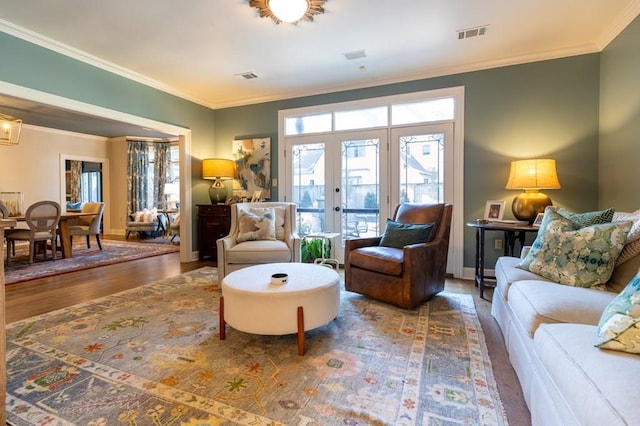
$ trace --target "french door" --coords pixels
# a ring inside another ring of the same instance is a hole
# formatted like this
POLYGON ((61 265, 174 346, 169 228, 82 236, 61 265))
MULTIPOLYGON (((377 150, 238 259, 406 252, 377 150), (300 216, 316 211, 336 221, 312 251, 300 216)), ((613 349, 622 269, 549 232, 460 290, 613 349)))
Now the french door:
POLYGON ((288 138, 286 151, 287 165, 287 199, 298 203, 298 232, 303 236, 321 232, 334 232, 340 235, 332 240, 332 256, 343 262, 344 239, 354 237, 378 235, 381 215, 386 217, 388 210, 386 187, 379 182, 386 177, 387 151, 387 130, 378 130, 288 138))
POLYGON ((298 232, 303 236, 321 232, 334 232, 340 235, 332 240, 332 255, 342 263, 344 255, 344 241, 349 238, 380 235, 384 230, 386 219, 392 216, 396 205, 401 202, 424 203, 452 202, 452 185, 446 182, 452 178, 452 149, 447 150, 447 142, 452 141, 453 124, 441 124, 365 131, 343 132, 313 136, 299 136, 286 139, 286 198, 298 204, 298 232))

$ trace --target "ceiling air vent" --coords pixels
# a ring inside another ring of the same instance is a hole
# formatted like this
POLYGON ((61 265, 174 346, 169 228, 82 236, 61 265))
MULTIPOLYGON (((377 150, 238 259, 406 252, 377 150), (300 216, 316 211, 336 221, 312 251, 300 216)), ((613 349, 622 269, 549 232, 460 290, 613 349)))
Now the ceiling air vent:
POLYGON ((481 26, 479 27, 471 28, 463 30, 459 30, 458 33, 458 39, 460 40, 478 36, 486 35, 488 26, 481 26))
POLYGON ((355 51, 344 53, 343 52, 343 56, 348 60, 353 60, 362 58, 366 58, 366 54, 364 50, 357 50, 359 51, 355 51))
POLYGON ((258 75, 252 72, 246 72, 244 73, 236 74, 236 75, 248 80, 258 78, 258 75))

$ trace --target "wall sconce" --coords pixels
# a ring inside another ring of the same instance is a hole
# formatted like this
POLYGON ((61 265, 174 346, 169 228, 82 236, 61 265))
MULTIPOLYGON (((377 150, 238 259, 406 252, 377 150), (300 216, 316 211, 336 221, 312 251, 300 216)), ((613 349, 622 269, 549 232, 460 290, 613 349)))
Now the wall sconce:
POLYGON ((0 113, 0 145, 5 145, 9 146, 18 145, 19 143, 20 136, 22 124, 22 120, 0 113))
POLYGON ((525 220, 532 224, 538 213, 542 213, 546 207, 552 205, 551 199, 543 193, 539 192, 540 189, 557 189, 561 188, 557 175, 555 159, 531 159, 527 160, 522 160, 512 161, 509 177, 505 189, 520 189, 525 191, 515 197, 512 204, 512 211, 515 217, 519 220, 525 220))
POLYGON ((224 203, 227 197, 227 190, 221 180, 234 178, 235 174, 235 163, 233 160, 223 159, 204 159, 202 162, 202 179, 213 179, 214 181, 209 189, 209 195, 212 204, 224 203))

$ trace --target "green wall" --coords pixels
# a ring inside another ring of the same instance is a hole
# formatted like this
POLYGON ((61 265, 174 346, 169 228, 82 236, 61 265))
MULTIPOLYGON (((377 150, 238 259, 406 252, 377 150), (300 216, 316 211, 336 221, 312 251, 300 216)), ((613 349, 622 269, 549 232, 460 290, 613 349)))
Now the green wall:
MULTIPOLYGON (((192 129, 193 179, 193 204, 208 202, 207 186, 200 178, 200 158, 222 156, 231 151, 231 141, 237 137, 271 136, 277 153, 277 116, 278 110, 457 86, 465 86, 465 103, 464 174, 465 178, 464 221, 473 220, 482 215, 486 199, 504 199, 509 205, 516 192, 504 190, 511 159, 548 156, 556 159, 562 189, 548 192, 555 204, 576 210, 584 210, 612 206, 620 210, 636 210, 640 196, 635 186, 639 173, 634 166, 640 147, 634 139, 640 129, 638 84, 640 80, 640 17, 636 20, 600 54, 591 54, 369 88, 224 109, 214 111, 194 103, 126 79, 0 32, 0 50, 13 60, 0 62, 0 80, 115 110, 192 129)), ((465 267, 473 267, 473 232, 465 229, 465 267)), ((499 253, 489 249, 486 263, 490 266, 499 253)), ((273 156, 272 175, 277 177, 277 156, 273 156)))
MULTIPOLYGON (((512 158, 552 157, 556 159, 562 189, 548 192, 555 204, 578 210, 594 209, 597 205, 599 54, 581 56, 428 79, 332 94, 299 98, 248 106, 215 110, 215 140, 219 147, 227 146, 231 153, 231 142, 235 137, 272 136, 272 153, 277 150, 277 110, 346 101, 456 86, 465 86, 464 165, 465 186, 464 205, 464 221, 474 220, 483 215, 486 200, 504 199, 509 206, 516 192, 504 190, 512 158)), ((475 250, 473 229, 465 229, 465 243, 464 266, 473 267, 475 250)), ((501 252, 487 248, 487 265, 492 265, 501 252)), ((278 172, 275 160, 271 172, 278 172)), ((512 216, 509 208, 505 217, 512 216)))
POLYGON ((637 164, 640 157, 640 29, 640 18, 636 18, 601 54, 600 111, 600 136, 599 155, 600 159, 599 204, 601 208, 613 206, 622 211, 634 211, 640 208, 640 191, 637 186, 640 181, 640 169, 637 164))

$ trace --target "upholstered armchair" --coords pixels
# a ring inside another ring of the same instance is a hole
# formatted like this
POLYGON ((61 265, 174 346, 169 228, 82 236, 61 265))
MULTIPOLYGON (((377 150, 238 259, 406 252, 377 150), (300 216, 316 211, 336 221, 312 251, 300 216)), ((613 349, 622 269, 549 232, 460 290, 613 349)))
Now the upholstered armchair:
POLYGON ((229 235, 217 240, 217 265, 219 278, 222 279, 232 271, 253 265, 280 262, 300 262, 301 257, 300 244, 300 238, 296 232, 296 204, 283 202, 262 202, 260 203, 238 203, 231 206, 231 222, 229 235))
POLYGON ((81 236, 86 236, 86 240, 87 248, 90 248, 90 236, 94 234, 99 249, 102 250, 100 238, 101 226, 105 206, 105 202, 88 202, 83 204, 81 211, 83 213, 96 213, 92 216, 82 216, 77 219, 75 223, 69 225, 69 233, 72 239, 76 235, 81 236))
POLYGON ((444 289, 452 211, 452 204, 413 204, 403 203, 396 207, 392 223, 388 221, 384 236, 350 239, 345 240, 345 289, 407 309, 414 308, 444 289), (402 239, 408 234, 402 230, 409 230, 412 238, 406 240, 409 244, 403 245, 402 239), (428 226, 412 226, 416 224, 433 224, 430 230, 428 226), (392 237, 390 228, 392 224, 395 232, 392 237), (425 237, 427 241, 415 242, 425 237), (383 246, 385 240, 391 241, 383 246))

